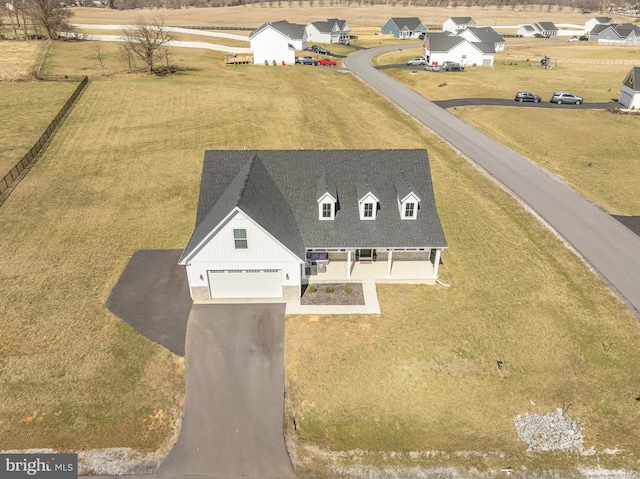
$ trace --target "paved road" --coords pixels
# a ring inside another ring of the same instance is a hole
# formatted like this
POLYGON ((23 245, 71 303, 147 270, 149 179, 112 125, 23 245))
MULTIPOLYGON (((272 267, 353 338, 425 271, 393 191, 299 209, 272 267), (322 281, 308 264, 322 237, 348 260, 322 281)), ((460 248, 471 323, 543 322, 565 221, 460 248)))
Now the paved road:
POLYGON ((178 441, 159 469, 159 476, 202 475, 216 475, 226 477, 295 477, 285 446, 283 433, 284 397, 284 304, 235 304, 231 305, 194 305, 188 322, 186 349, 186 397, 183 427, 178 441))
POLYGON ((351 53, 345 61, 347 67, 363 80, 447 141, 490 174, 525 202, 569 242, 635 308, 636 312, 640 311, 640 237, 594 205, 584 199, 573 190, 512 150, 493 140, 408 88, 371 66, 370 56, 398 48, 390 46, 351 53))
POLYGON ((432 102, 442 108, 448 108, 464 106, 500 106, 519 107, 540 108, 563 109, 568 109, 609 110, 617 107, 621 107, 620 103, 615 102, 583 103, 579 105, 566 104, 558 105, 545 100, 538 103, 530 102, 518 102, 513 99, 495 98, 464 98, 439 101, 432 102))

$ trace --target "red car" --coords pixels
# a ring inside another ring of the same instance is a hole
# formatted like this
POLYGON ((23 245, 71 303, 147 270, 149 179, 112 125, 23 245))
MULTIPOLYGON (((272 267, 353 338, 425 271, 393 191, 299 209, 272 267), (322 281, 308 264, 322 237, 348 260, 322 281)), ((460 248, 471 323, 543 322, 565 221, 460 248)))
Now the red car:
POLYGON ((328 66, 332 67, 337 66, 337 63, 334 61, 328 58, 323 58, 318 60, 318 64, 321 65, 328 66))

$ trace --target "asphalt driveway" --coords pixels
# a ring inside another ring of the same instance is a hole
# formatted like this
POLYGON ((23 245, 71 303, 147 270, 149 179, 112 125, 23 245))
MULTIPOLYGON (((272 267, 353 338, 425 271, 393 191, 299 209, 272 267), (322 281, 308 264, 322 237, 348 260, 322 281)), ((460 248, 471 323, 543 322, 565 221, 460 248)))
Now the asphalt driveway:
POLYGON ((195 304, 188 321, 186 344, 186 397, 183 425, 178 441, 159 469, 159 476, 208 475, 231 477, 295 477, 285 445, 283 433, 284 399, 284 328, 285 304, 241 304, 225 305, 195 304))

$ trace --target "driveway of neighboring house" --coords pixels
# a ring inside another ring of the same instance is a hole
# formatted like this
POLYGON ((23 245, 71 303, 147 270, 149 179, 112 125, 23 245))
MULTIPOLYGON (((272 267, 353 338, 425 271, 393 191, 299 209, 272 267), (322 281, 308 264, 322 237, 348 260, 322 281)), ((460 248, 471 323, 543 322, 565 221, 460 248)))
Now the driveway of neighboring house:
POLYGON ((286 450, 283 433, 284 395, 284 328, 285 304, 195 304, 188 321, 186 344, 186 394, 183 426, 178 441, 159 469, 158 474, 162 476, 195 475, 287 477, 296 477, 286 450))

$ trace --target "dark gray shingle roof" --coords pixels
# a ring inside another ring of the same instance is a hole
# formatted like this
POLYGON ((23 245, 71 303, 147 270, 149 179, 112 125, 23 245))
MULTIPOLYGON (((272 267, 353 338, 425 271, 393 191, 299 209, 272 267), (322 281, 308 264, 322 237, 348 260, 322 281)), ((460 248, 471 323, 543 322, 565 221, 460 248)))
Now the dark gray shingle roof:
POLYGON ((594 26, 589 33, 595 35, 599 34, 601 32, 610 27, 609 25, 602 24, 598 24, 594 26))
POLYGON ((305 258, 304 248, 385 247, 446 247, 447 245, 435 204, 427 150, 252 150, 230 151, 211 150, 205 152, 195 230, 180 260, 187 259, 214 228, 237 206, 300 258, 305 258), (400 170, 411 180, 415 193, 421 200, 416 220, 402 220, 399 215, 396 187, 393 179, 400 170), (317 201, 317 181, 325 172, 335 183, 340 206, 333 221, 320 221, 317 201), (380 206, 374 221, 362 221, 359 217, 357 183, 364 174, 367 182, 374 187, 380 206))
POLYGON ((633 67, 630 73, 631 78, 633 86, 633 90, 636 92, 640 92, 640 67, 633 67))
POLYGON ((337 191, 334 181, 327 175, 326 171, 322 171, 316 182, 316 199, 318 200, 327 193, 331 195, 335 200, 338 200, 337 191))
POLYGON ((504 42, 503 37, 496 32, 492 27, 470 27, 465 29, 472 33, 482 42, 488 42, 495 43, 504 42))
POLYGON ((451 35, 447 33, 430 33, 428 36, 429 50, 433 52, 445 52, 449 51, 459 44, 468 41, 461 36, 451 35))
POLYGON ((411 31, 415 31, 422 23, 418 17, 397 18, 395 17, 390 19, 395 23, 397 27, 401 30, 405 27, 411 31))
POLYGON ((552 22, 537 22, 536 25, 537 25, 544 31, 556 31, 558 30, 554 23, 552 22))
POLYGON ((312 22, 312 24, 319 32, 326 33, 331 33, 335 24, 335 22, 325 21, 315 21, 317 22, 312 22))
POLYGON ((450 17, 451 20, 457 25, 465 25, 469 23, 473 20, 472 17, 450 17))

